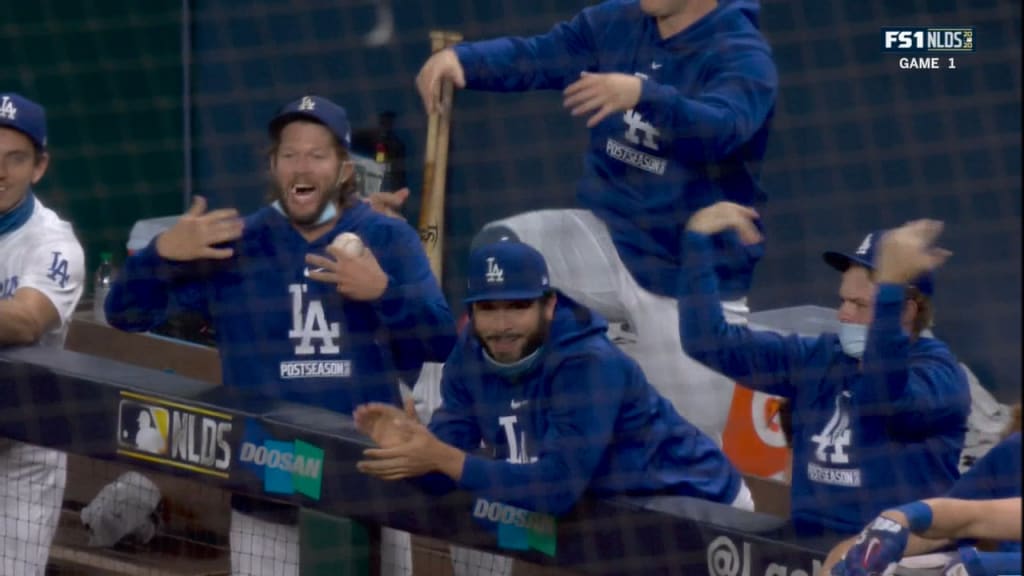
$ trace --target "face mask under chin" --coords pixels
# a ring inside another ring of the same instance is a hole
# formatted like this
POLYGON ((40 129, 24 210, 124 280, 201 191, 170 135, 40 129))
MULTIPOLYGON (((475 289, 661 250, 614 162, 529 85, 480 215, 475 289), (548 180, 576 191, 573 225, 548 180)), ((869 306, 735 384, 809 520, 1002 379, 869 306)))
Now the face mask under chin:
POLYGON ((480 343, 485 361, 498 374, 505 377, 515 377, 528 371, 534 367, 542 354, 549 327, 549 322, 542 321, 539 331, 528 340, 524 350, 524 356, 518 360, 508 363, 499 362, 492 357, 482 339, 477 334, 477 338, 480 343))
POLYGON ((338 216, 338 205, 341 194, 341 188, 345 181, 341 181, 330 193, 331 200, 327 202, 316 219, 312 221, 302 222, 296 222, 284 207, 282 199, 285 193, 282 189, 278 189, 277 198, 272 204, 273 208, 286 217, 293 221, 293 223, 302 228, 315 228, 321 226, 330 222, 338 216))

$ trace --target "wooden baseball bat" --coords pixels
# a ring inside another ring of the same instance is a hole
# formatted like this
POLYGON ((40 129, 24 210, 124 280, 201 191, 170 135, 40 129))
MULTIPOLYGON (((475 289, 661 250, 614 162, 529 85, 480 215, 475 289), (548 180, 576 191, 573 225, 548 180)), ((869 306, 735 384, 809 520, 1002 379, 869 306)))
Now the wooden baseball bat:
MULTIPOLYGON (((452 105, 453 87, 450 81, 444 80, 441 87, 441 96, 442 110, 429 115, 428 129, 425 153, 423 191, 419 225, 419 231, 432 271, 440 283, 442 276, 445 192, 452 105)), ((432 52, 436 52, 449 47, 461 41, 463 37, 458 32, 435 31, 430 32, 432 52)))

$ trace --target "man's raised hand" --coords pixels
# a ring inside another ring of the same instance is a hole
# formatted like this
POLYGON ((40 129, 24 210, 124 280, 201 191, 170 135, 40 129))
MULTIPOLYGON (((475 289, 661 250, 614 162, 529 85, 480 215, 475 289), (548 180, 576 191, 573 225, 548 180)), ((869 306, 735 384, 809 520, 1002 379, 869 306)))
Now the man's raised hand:
POLYGON ((234 250, 230 248, 215 248, 216 245, 236 240, 242 236, 244 224, 236 209, 220 209, 207 212, 207 200, 201 196, 196 196, 189 210, 180 217, 173 227, 159 235, 156 241, 157 252, 164 259, 175 261, 188 261, 204 259, 226 259, 234 256, 234 250))

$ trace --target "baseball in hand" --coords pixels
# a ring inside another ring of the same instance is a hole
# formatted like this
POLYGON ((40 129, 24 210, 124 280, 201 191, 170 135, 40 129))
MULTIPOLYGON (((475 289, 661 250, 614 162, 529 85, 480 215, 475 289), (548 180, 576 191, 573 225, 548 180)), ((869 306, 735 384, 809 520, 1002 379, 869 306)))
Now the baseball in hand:
POLYGON ((350 232, 343 232, 336 237, 332 242, 332 246, 337 247, 344 255, 352 257, 358 257, 362 255, 365 250, 365 246, 359 236, 350 232))

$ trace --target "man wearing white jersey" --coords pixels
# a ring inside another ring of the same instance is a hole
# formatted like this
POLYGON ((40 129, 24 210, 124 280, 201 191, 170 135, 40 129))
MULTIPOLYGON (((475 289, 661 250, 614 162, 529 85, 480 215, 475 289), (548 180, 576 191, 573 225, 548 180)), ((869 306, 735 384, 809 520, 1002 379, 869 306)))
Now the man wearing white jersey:
MULTIPOLYGON (((0 347, 19 346, 63 347, 71 317, 82 294, 84 273, 84 254, 70 224, 62 220, 34 196, 30 187, 40 180, 48 167, 45 111, 40 105, 14 93, 0 93, 0 347)), ((57 451, 0 438, 0 574, 7 576, 42 576, 45 571, 50 545, 57 526, 66 479, 66 455, 57 451)))

